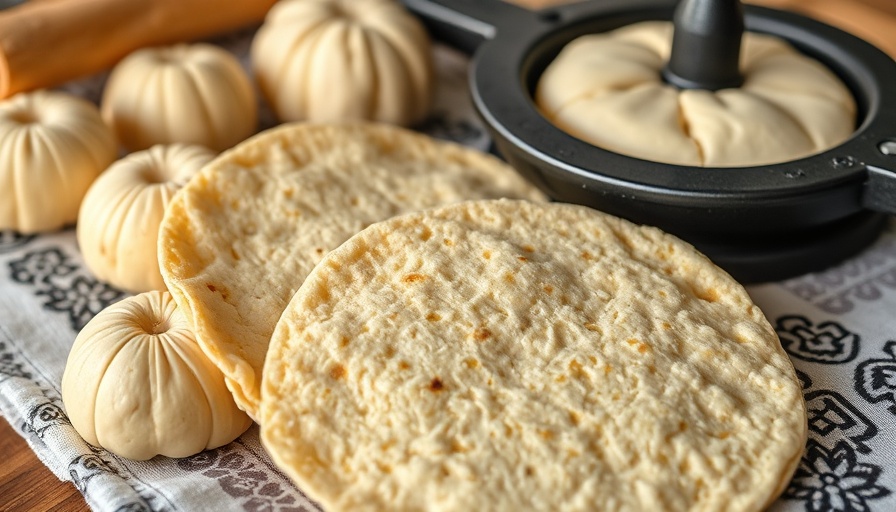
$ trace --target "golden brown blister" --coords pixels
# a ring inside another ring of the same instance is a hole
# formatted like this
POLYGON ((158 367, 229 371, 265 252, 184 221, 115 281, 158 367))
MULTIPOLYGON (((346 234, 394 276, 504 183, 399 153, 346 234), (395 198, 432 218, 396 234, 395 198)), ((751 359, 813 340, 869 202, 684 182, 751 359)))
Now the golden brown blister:
POLYGON ((771 326, 740 285, 689 245, 654 228, 642 227, 583 207, 515 201, 481 201, 401 216, 370 226, 324 258, 295 295, 276 327, 264 372, 261 440, 279 467, 329 512, 348 510, 759 510, 771 503, 796 469, 806 438, 806 410, 796 375, 771 326))
POLYGON ((222 370, 239 406, 257 419, 261 373, 269 340, 280 314, 311 269, 327 252, 370 224, 402 213, 469 199, 510 197, 543 200, 543 196, 507 165, 483 153, 394 127, 369 124, 292 124, 269 130, 230 150, 206 166, 173 200, 160 227, 159 256, 162 276, 180 308, 185 312, 205 353, 222 370))

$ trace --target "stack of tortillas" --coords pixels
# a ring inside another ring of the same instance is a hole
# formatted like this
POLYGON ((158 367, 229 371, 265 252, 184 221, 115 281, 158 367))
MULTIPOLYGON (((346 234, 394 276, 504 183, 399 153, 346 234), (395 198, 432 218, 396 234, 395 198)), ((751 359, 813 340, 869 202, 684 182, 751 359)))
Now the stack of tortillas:
POLYGON ((306 279, 277 325, 265 369, 261 415, 262 439, 275 462, 327 510, 620 510, 643 511, 692 510, 746 511, 763 509, 783 490, 800 459, 806 436, 806 413, 795 372, 770 325, 739 284, 688 245, 671 236, 578 206, 510 201, 470 202, 398 217, 369 227, 329 254, 306 279))
POLYGON ((539 201, 545 197, 520 177, 512 168, 492 157, 459 145, 441 142, 401 128, 369 124, 304 125, 292 124, 266 131, 228 151, 209 164, 183 188, 166 211, 159 233, 159 257, 162 275, 179 308, 187 315, 202 349, 222 371, 238 405, 257 420, 261 374, 269 341, 278 318, 305 277, 325 254, 368 225, 402 213, 469 199, 521 198, 539 201))
POLYGON ((161 270, 174 297, 192 323, 202 348, 223 371, 238 403, 260 423, 263 442, 276 463, 327 510, 760 510, 783 490, 799 460, 806 437, 806 413, 798 380, 771 327, 740 285, 685 243, 669 235, 581 207, 541 202, 543 197, 505 165, 483 154, 395 128, 367 125, 312 126, 294 125, 269 131, 217 158, 182 190, 165 216, 160 242, 161 270))

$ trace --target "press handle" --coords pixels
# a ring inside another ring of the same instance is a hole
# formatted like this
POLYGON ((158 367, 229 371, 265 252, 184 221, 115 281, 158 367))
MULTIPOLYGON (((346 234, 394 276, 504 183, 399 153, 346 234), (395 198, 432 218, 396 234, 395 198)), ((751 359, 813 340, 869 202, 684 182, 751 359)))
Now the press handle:
POLYGON ((407 9, 423 20, 433 37, 451 46, 468 54, 472 54, 483 42, 495 38, 501 27, 520 27, 529 23, 533 18, 533 12, 505 1, 495 0, 402 0, 407 9))
POLYGON ((880 142, 877 146, 877 153, 874 157, 867 160, 865 164, 868 174, 868 178, 865 183, 864 193, 862 199, 863 207, 885 213, 896 215, 896 137, 880 142))
POLYGON ((741 43, 744 30, 744 19, 743 6, 739 0, 681 0, 674 14, 674 34, 670 58, 663 72, 664 80, 680 89, 699 89, 716 90, 738 87, 744 82, 739 66, 741 43))

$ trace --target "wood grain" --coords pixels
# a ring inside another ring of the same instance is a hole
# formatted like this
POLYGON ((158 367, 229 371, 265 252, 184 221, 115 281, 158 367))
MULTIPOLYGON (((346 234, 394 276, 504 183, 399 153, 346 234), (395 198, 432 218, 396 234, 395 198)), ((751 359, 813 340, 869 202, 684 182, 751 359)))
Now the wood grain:
MULTIPOLYGON (((896 58, 896 1, 892 0, 747 0, 748 3, 796 12, 838 27, 843 30, 865 39, 896 58)), ((534 9, 567 3, 571 0, 514 0, 515 3, 534 9)))
POLYGON ((61 481, 46 468, 34 454, 25 441, 4 418, 0 422, 0 456, 3 460, 0 464, 0 510, 12 512, 41 511, 72 512, 80 512, 89 510, 85 500, 71 483, 61 481))
POLYGON ((797 12, 838 27, 870 42, 886 52, 891 56, 896 57, 896 3, 892 0, 751 0, 751 3, 797 12))

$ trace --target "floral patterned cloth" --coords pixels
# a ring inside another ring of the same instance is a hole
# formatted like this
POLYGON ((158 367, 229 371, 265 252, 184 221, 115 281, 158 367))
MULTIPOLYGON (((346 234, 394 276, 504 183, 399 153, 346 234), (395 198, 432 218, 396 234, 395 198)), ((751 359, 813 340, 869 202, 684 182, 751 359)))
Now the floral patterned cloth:
MULTIPOLYGON (((60 478, 74 483, 94 510, 108 511, 245 510, 250 511, 311 511, 319 508, 274 467, 259 443, 257 428, 253 428, 232 444, 183 459, 158 458, 143 462, 130 461, 86 444, 72 428, 60 399, 60 384, 67 353, 78 331, 100 310, 126 295, 94 278, 83 264, 72 229, 39 236, 24 236, 0 231, 0 412, 27 441, 39 458, 60 478)), ((896 511, 896 222, 891 222, 886 232, 874 246, 836 268, 779 283, 749 287, 750 292, 776 328, 802 380, 809 411, 810 436, 804 458, 783 497, 771 508, 775 511, 896 511)), ((441 46, 437 49, 438 93, 432 117, 419 129, 432 135, 485 149, 490 143, 473 111, 467 94, 466 59, 441 46)), ((65 89, 97 102, 106 77, 99 76, 66 85, 65 89)), ((246 61, 251 30, 217 42, 246 61)), ((262 128, 274 125, 270 112, 263 108, 262 128)))

